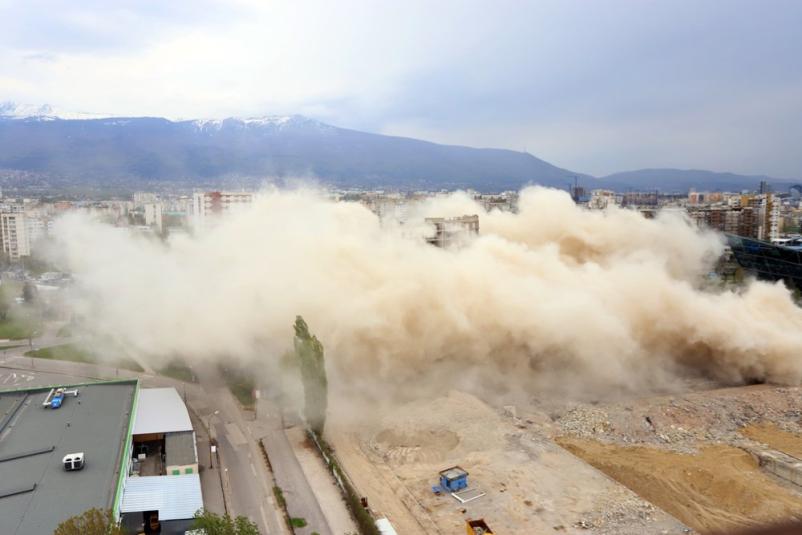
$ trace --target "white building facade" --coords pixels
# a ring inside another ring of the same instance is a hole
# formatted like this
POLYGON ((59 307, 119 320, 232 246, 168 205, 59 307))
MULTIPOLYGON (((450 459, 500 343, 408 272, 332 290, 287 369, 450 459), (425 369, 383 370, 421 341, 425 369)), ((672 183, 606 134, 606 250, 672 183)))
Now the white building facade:
POLYGON ((19 211, 0 212, 0 236, 2 239, 2 249, 5 256, 12 261, 18 261, 21 257, 30 255, 30 242, 24 213, 19 211))
POLYGON ((254 201, 255 194, 250 192, 238 192, 212 191, 210 192, 195 192, 193 195, 193 209, 192 207, 193 220, 196 225, 204 225, 213 217, 233 212, 248 206, 254 201))

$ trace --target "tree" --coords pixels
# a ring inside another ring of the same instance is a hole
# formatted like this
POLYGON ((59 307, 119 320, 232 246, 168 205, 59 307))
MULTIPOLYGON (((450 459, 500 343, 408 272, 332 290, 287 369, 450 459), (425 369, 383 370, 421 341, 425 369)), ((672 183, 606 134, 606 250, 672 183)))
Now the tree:
POLYGON ((221 516, 206 510, 199 510, 195 515, 195 521, 192 527, 198 530, 204 530, 206 535, 259 535, 259 533, 257 525, 244 516, 238 516, 234 519, 227 514, 221 516))
POLYGON ((7 319, 10 308, 9 298, 3 286, 0 284, 0 321, 4 321, 7 319))
POLYGON ((26 304, 31 304, 35 302, 38 294, 37 289, 35 285, 29 281, 26 281, 23 287, 22 292, 22 298, 26 304))
POLYGON ((92 508, 77 516, 72 517, 59 524, 54 532, 54 535, 126 535, 126 533, 115 519, 111 510, 104 510, 92 508))
POLYGON ((294 326, 295 334, 294 343, 295 353, 298 359, 304 388, 305 400, 304 412, 307 423, 316 434, 322 435, 324 427, 327 408, 327 381, 324 358, 324 350, 322 345, 316 337, 310 334, 307 324, 301 316, 297 316, 294 326))

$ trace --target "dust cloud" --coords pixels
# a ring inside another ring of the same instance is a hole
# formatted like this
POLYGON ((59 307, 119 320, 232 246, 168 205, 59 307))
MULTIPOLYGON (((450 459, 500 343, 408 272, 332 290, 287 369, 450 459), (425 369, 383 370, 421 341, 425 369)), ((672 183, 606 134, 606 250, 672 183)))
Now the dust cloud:
POLYGON ((689 374, 702 374, 733 383, 756 380, 798 385, 802 379, 802 314, 783 285, 752 282, 737 292, 705 289, 705 276, 724 248, 720 236, 699 230, 679 213, 664 212, 651 220, 629 210, 589 211, 575 206, 565 192, 531 187, 521 192, 518 213, 486 212, 462 192, 429 200, 415 207, 407 225, 389 224, 359 204, 329 201, 313 190, 265 191, 250 208, 222 220, 205 232, 171 237, 166 244, 74 214, 63 218, 56 226, 58 258, 76 277, 75 311, 92 331, 128 348, 155 365, 174 354, 197 359, 236 359, 257 364, 265 376, 275 372, 282 354, 292 347, 292 322, 300 313, 323 343, 332 387, 379 398, 393 392, 409 396, 430 395, 453 389, 492 392, 560 392, 579 395, 609 391, 631 392, 662 388, 689 374), (481 234, 456 248, 440 249, 424 243, 424 216, 453 216, 479 213, 481 234))

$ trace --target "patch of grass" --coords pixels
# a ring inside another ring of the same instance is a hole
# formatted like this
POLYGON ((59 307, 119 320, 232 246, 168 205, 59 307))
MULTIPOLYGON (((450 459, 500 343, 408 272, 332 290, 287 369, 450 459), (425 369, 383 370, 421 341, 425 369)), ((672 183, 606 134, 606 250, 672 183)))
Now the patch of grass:
POLYGON ((290 519, 290 522, 293 528, 302 528, 307 526, 307 521, 303 518, 298 517, 294 517, 290 519))
POLYGON ((256 402, 252 392, 253 386, 252 380, 244 380, 246 381, 232 384, 229 384, 229 388, 240 403, 247 408, 252 408, 256 402))
POLYGON ((255 404, 255 398, 253 392, 255 385, 253 377, 245 370, 220 366, 219 370, 229 389, 243 407, 251 409, 255 404))
POLYGON ((29 351, 25 353, 26 356, 44 359, 69 361, 83 363, 107 365, 118 368, 141 372, 145 370, 135 361, 129 358, 120 358, 110 361, 100 360, 92 352, 73 344, 63 344, 55 346, 29 351))
POLYGON ((64 324, 57 332, 57 336, 60 337, 68 337, 72 336, 73 332, 72 331, 72 326, 69 324, 64 324))
POLYGON ((176 358, 168 362, 166 366, 157 370, 160 375, 163 375, 180 381, 197 383, 197 378, 191 368, 181 359, 176 358))
POLYGON ((18 319, 7 319, 0 322, 0 339, 8 339, 12 340, 27 339, 33 336, 35 328, 33 323, 22 319, 18 319))
POLYGON ((283 508, 286 507, 286 501, 284 497, 283 492, 281 488, 277 486, 273 486, 273 492, 279 506, 283 508))

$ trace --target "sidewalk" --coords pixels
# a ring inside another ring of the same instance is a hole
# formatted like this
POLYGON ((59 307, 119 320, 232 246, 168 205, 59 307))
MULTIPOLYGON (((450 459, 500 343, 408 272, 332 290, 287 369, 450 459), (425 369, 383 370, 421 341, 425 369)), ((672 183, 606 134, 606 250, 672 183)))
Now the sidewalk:
POLYGON ((214 513, 222 515, 226 513, 227 509, 221 485, 221 478, 218 461, 212 457, 210 448, 211 444, 209 434, 200 414, 192 406, 192 402, 188 401, 190 417, 192 421, 193 427, 196 431, 196 437, 200 479, 204 505, 205 509, 214 513))
POLYGON ((358 528, 353 520, 339 489, 315 446, 310 444, 305 429, 301 427, 293 427, 285 430, 285 434, 321 508, 334 535, 345 535, 351 533, 358 533, 358 528))
POLYGON ((303 518, 307 524, 304 528, 294 528, 295 535, 310 535, 315 532, 321 535, 339 535, 331 531, 326 518, 285 434, 279 409, 270 402, 260 398, 257 402, 257 418, 255 422, 250 423, 258 434, 270 458, 277 486, 280 487, 285 498, 289 515, 294 518, 303 518))

